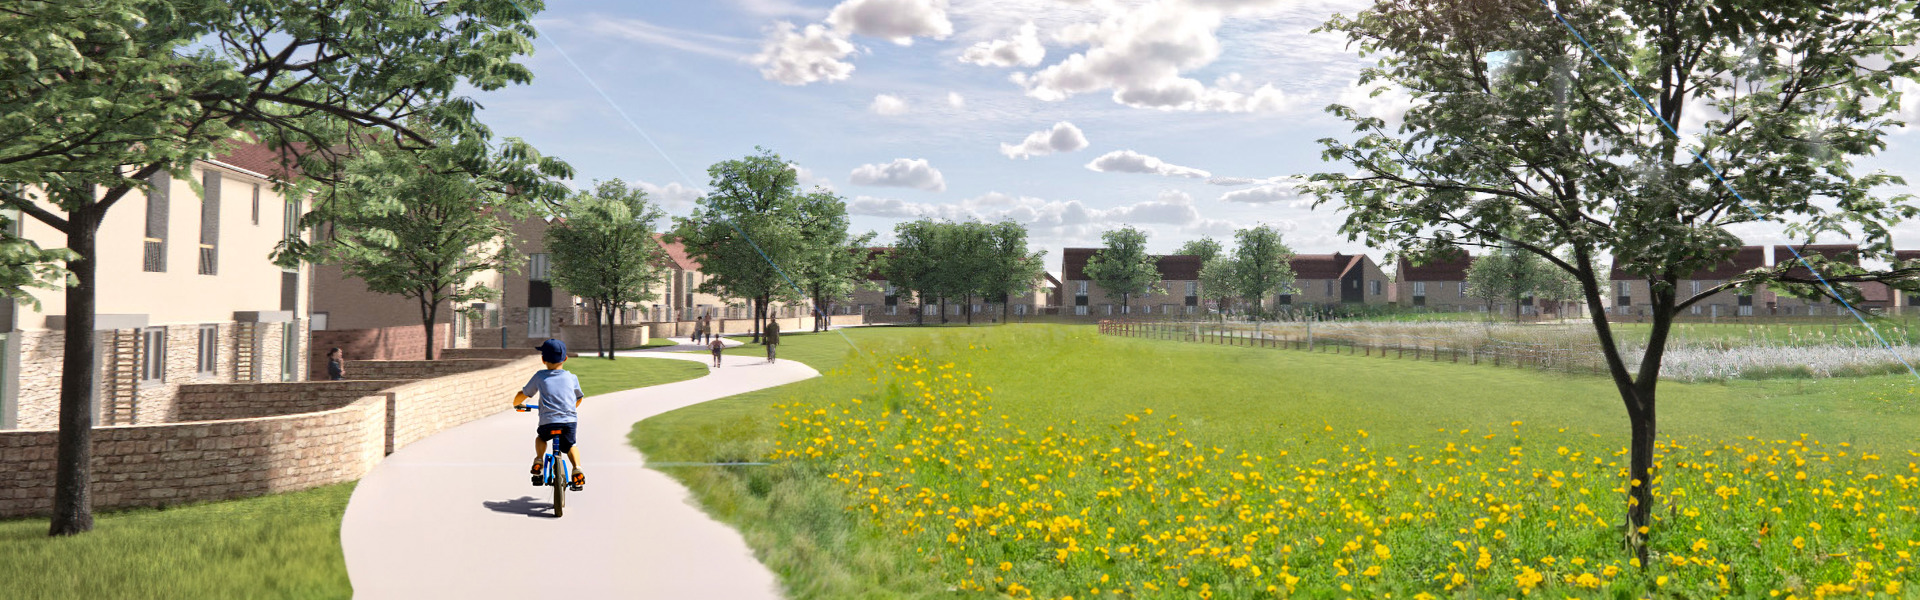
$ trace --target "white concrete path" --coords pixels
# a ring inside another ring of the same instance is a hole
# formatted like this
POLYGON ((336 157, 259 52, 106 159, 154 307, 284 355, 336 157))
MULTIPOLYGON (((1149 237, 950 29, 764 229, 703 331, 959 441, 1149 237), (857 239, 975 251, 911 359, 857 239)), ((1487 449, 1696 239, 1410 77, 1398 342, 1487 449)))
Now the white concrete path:
MULTIPOLYGON (((756 560, 740 535, 690 504, 686 489, 662 473, 644 468, 643 458, 627 441, 634 422, 680 407, 818 376, 815 370, 791 360, 769 365, 759 358, 727 356, 722 367, 699 379, 590 397, 582 403, 578 446, 589 481, 583 491, 567 493, 564 518, 552 518, 550 488, 533 488, 527 474, 537 420, 533 413, 506 412, 453 428, 406 447, 383 460, 355 489, 342 522, 341 539, 355 597, 365 599, 406 598, 650 598, 779 599, 776 578, 756 560)), ((649 351, 620 353, 629 360, 711 360, 708 356, 649 351)), ((508 404, 516 390, 499 390, 501 404, 508 404)))

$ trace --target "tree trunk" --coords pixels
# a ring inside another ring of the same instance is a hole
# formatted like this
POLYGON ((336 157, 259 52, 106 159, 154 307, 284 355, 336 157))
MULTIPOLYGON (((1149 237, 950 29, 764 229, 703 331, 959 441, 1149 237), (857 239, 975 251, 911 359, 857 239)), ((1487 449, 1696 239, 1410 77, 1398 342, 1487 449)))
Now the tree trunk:
POLYGON ((63 357, 53 514, 48 535, 65 536, 87 532, 93 528, 90 488, 91 468, 91 436, 94 419, 92 403, 96 344, 96 239, 99 222, 90 205, 70 218, 67 247, 80 258, 67 262, 76 284, 66 289, 66 326, 63 357))
POLYGON ((972 325, 974 311, 972 311, 971 301, 973 297, 970 293, 963 300, 963 309, 966 313, 966 325, 972 325))
POLYGON ((616 360, 615 347, 617 344, 617 338, 615 326, 615 320, 618 316, 619 310, 618 306, 610 302, 606 304, 607 318, 606 323, 607 341, 605 345, 606 351, 606 359, 611 360, 616 360))
POLYGON ((915 294, 917 301, 915 306, 916 326, 924 326, 925 322, 924 317, 924 311, 926 304, 924 295, 920 294, 915 294))
POLYGON ((435 321, 437 317, 438 303, 429 298, 422 298, 421 303, 421 309, 425 342, 425 348, 424 352, 425 360, 435 360, 435 321))
POLYGON ((947 298, 943 296, 938 298, 938 303, 937 307, 940 317, 940 324, 946 324, 949 322, 948 315, 946 310, 947 306, 947 298))

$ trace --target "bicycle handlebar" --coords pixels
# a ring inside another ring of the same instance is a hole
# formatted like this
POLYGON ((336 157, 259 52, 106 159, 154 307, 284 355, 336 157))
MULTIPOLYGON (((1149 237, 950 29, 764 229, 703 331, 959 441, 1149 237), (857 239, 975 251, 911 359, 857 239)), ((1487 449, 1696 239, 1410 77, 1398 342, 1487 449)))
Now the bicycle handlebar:
POLYGON ((518 412, 526 412, 537 409, 540 406, 536 403, 523 403, 523 405, 514 409, 518 412))

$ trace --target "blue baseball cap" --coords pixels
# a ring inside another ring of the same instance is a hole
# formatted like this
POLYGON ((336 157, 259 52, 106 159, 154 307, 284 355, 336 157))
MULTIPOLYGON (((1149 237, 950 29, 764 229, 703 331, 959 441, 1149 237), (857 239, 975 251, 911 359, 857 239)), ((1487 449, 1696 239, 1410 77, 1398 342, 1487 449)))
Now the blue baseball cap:
POLYGON ((553 363, 557 363, 564 362, 567 357, 567 348, 564 342, 558 339, 548 339, 534 349, 540 350, 544 362, 553 363))

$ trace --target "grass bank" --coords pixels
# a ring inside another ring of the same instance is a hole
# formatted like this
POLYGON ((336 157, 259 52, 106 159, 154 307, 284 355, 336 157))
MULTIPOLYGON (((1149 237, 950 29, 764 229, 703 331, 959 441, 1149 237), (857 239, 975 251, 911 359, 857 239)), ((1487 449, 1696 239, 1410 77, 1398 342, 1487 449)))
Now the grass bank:
MULTIPOLYGON (((67 538, 47 538, 47 520, 35 518, 0 521, 0 597, 45 599, 150 598, 348 598, 352 595, 339 542, 339 524, 354 485, 350 483, 255 498, 164 508, 97 513, 94 532, 67 538)), ((706 366, 686 361, 631 358, 612 360, 575 358, 566 367, 580 376, 589 396, 706 376, 706 366)), ((502 391, 502 407, 513 391, 502 391)))
POLYGON ((6 597, 45 599, 154 598, 349 598, 351 593, 339 542, 339 523, 353 486, 349 483, 298 492, 231 501, 97 514, 94 532, 67 538, 47 538, 45 519, 0 521, 0 587, 6 597))
POLYGON ((965 597, 1231 597, 1383 595, 1514 596, 1533 591, 1581 597, 1840 593, 1841 586, 1895 593, 1911 579, 1920 484, 1911 433, 1920 423, 1910 381, 1895 377, 1662 385, 1663 468, 1655 570, 1632 569, 1618 549, 1624 410, 1605 380, 1508 369, 1097 337, 1087 327, 1013 326, 939 330, 849 330, 870 354, 830 366, 822 379, 696 406, 641 422, 634 439, 653 460, 702 462, 774 457, 776 466, 672 470, 716 516, 738 527, 796 598, 965 597))

